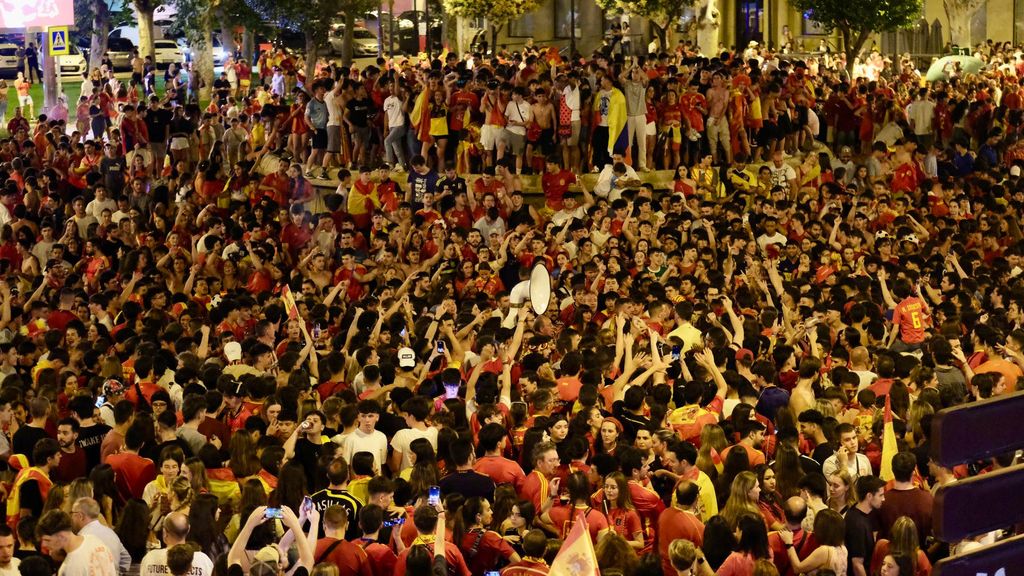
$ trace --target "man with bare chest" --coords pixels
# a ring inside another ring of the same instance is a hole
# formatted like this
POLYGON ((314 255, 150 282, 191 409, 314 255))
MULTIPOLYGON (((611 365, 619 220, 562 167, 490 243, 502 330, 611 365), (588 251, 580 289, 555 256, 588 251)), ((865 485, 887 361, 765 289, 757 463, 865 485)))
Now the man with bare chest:
POLYGON ((709 144, 714 164, 719 165, 719 155, 718 146, 721 145, 725 152, 725 163, 732 164, 731 142, 727 115, 729 96, 729 90, 726 86, 725 72, 719 71, 712 76, 712 85, 707 94, 709 113, 707 125, 707 132, 709 144))
POLYGON ((533 120, 540 129, 540 134, 535 142, 531 142, 534 146, 539 145, 544 155, 547 156, 553 153, 555 149, 555 128, 556 124, 555 111, 554 107, 551 103, 548 93, 539 88, 535 93, 535 100, 531 107, 533 120))

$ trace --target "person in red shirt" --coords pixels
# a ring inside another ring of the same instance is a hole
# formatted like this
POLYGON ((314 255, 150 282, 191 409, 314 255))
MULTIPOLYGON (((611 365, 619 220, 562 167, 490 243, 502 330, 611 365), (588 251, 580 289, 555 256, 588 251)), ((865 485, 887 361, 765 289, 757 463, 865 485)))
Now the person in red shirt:
POLYGON ((545 207, 552 211, 556 212, 562 209, 562 199, 567 192, 570 185, 575 184, 577 180, 575 174, 570 171, 564 169, 557 163, 549 159, 546 164, 546 170, 541 179, 542 189, 545 196, 545 207))
POLYGON ((478 448, 484 452, 484 456, 478 459, 474 465, 474 470, 491 478, 496 485, 503 484, 512 484, 517 491, 521 488, 525 480, 525 475, 520 465, 516 462, 502 456, 508 441, 508 433, 505 427, 496 423, 488 423, 481 428, 478 434, 478 448))
POLYGON ((457 523, 453 538, 460 546, 461 550, 468 551, 470 559, 467 564, 473 574, 484 574, 496 568, 499 561, 516 562, 520 560, 518 553, 496 532, 486 529, 492 522, 493 516, 490 502, 480 497, 472 497, 466 501, 459 510, 462 523, 457 523))
MULTIPOLYGON (((925 338, 925 328, 931 323, 926 303, 919 297, 912 292, 910 281, 904 278, 897 280, 893 288, 893 294, 900 300, 893 310, 892 322, 896 329, 892 331, 889 342, 890 347, 894 350, 900 352, 916 350, 920 348, 925 338)), ((878 274, 884 288, 887 275, 884 268, 880 268, 878 274)))
POLYGON ((328 507, 324 512, 322 519, 322 525, 325 536, 316 542, 314 557, 317 563, 327 562, 336 566, 346 575, 369 576, 374 576, 368 554, 361 546, 344 540, 345 532, 349 521, 346 509, 338 505, 328 507))
POLYGON ((163 389, 153 381, 154 359, 155 355, 141 354, 136 359, 134 365, 135 375, 137 379, 135 385, 130 387, 126 392, 125 398, 137 406, 139 405, 139 396, 140 392, 146 403, 150 403, 154 393, 163 389))
POLYGON ((125 435, 125 443, 121 452, 110 455, 106 458, 106 463, 110 465, 115 475, 115 485, 121 497, 126 501, 132 498, 142 498, 146 485, 156 479, 157 473, 153 461, 138 454, 144 442, 146 434, 143 427, 152 425, 148 420, 137 420, 128 429, 125 435))
MULTIPOLYGON (((415 544, 424 544, 433 547, 435 556, 443 554, 446 559, 450 576, 471 576, 471 573, 458 546, 445 540, 444 513, 438 512, 428 505, 420 505, 412 515, 412 520, 418 535, 414 541, 415 544)), ((412 547, 408 547, 398 556, 392 576, 407 576, 406 563, 412 547)), ((418 574, 426 572, 408 572, 412 574, 418 574)))
POLYGON ((675 504, 661 514, 658 521, 657 538, 657 548, 662 560, 663 569, 665 574, 673 574, 668 551, 670 544, 677 539, 682 539, 690 541, 699 549, 703 544, 704 525, 694 511, 700 490, 696 483, 683 480, 677 485, 675 491, 675 504))
POLYGON ((555 477, 555 473, 560 461, 555 444, 551 442, 542 442, 534 447, 532 456, 534 467, 530 474, 526 476, 519 491, 520 498, 533 502, 536 510, 541 510, 549 497, 558 495, 559 482, 555 477))
POLYGON ((521 560, 511 563, 501 571, 502 576, 546 576, 549 572, 549 566, 543 558, 545 554, 548 540, 546 535, 542 530, 532 529, 523 537, 522 544, 524 555, 521 560))
POLYGON ((554 496, 550 496, 542 509, 547 509, 540 516, 542 522, 546 523, 554 529, 562 539, 567 537, 581 513, 584 517, 591 536, 592 541, 598 541, 600 532, 609 528, 608 520, 604 513, 591 507, 591 485, 586 475, 582 472, 576 472, 568 476, 567 487, 570 505, 552 507, 554 496))

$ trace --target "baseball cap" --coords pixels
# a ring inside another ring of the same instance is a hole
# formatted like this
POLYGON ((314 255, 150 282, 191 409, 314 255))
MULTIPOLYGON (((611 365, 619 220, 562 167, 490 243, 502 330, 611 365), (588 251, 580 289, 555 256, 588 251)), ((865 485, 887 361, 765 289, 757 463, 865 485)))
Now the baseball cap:
POLYGON ((404 347, 398 350, 398 354, 399 366, 403 368, 411 368, 415 367, 416 363, 415 352, 410 348, 404 347))
POLYGON ((754 358, 753 352, 750 350, 745 348, 741 348, 736 351, 735 356, 736 361, 752 361, 754 358))
POLYGON ((230 362, 240 361, 242 356, 242 351, 240 343, 236 342, 230 342, 224 345, 224 354, 227 360, 230 362))
POLYGON ((1011 176, 1019 177, 1021 174, 1021 167, 1016 165, 1011 167, 1009 172, 1011 176))

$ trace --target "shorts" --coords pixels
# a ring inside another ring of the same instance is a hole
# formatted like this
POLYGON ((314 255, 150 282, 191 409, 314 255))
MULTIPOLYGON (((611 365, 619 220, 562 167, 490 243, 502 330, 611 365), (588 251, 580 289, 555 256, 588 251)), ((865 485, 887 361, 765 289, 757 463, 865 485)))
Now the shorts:
POLYGON ((503 127, 489 124, 485 124, 481 129, 480 138, 480 142, 484 150, 489 151, 494 150, 497 142, 502 137, 503 127))
POLYGON ((326 127, 327 137, 326 151, 329 153, 338 153, 341 149, 341 125, 329 125, 326 127))
POLYGON ((31 95, 27 95, 23 96, 19 95, 18 98, 19 106, 32 106, 33 104, 31 95))
POLYGON ((326 149, 328 142, 328 135, 326 129, 314 129, 311 140, 311 148, 314 150, 322 150, 326 149))
POLYGON ((525 135, 521 135, 513 132, 505 128, 502 134, 502 138, 505 143, 507 148, 516 156, 521 156, 524 154, 526 145, 526 139, 525 135))
POLYGON ((132 72, 131 79, 137 84, 141 84, 143 79, 143 74, 139 72, 132 72))
POLYGON ((656 123, 654 122, 647 122, 645 129, 645 136, 656 136, 657 132, 656 123))
POLYGON ((353 141, 362 144, 369 144, 371 134, 371 130, 369 126, 364 127, 355 127, 351 130, 351 134, 353 141))
POLYGON ((166 147, 165 143, 161 142, 151 142, 149 145, 154 157, 160 157, 166 155, 166 147))
POLYGON ((173 151, 182 150, 186 150, 190 148, 189 138, 184 137, 173 137, 170 142, 170 149, 173 151))
POLYGON ((576 146, 580 143, 581 129, 581 121, 577 120, 571 122, 571 131, 570 135, 562 138, 564 144, 570 146, 576 146))

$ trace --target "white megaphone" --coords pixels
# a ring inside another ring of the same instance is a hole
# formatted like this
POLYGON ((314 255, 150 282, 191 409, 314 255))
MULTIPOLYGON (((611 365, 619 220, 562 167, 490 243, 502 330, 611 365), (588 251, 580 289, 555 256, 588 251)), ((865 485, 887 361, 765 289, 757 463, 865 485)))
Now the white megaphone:
POLYGON ((502 326, 510 329, 515 327, 518 311, 528 299, 532 308, 538 316, 545 313, 550 303, 551 295, 551 286, 550 275, 543 263, 538 263, 533 267, 529 279, 521 281, 513 287, 510 293, 510 308, 509 312, 503 321, 502 326))

